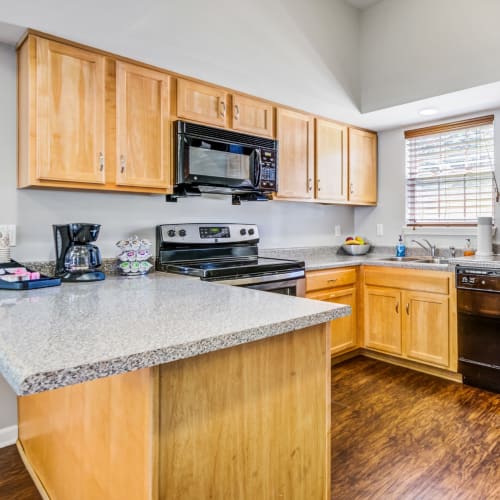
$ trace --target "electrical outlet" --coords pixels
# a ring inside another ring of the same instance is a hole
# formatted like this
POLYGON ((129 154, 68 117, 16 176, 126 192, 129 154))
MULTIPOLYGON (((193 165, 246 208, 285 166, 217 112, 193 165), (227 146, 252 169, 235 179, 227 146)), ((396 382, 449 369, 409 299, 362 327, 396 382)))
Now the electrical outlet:
POLYGON ((16 245, 16 225, 8 225, 4 224, 6 225, 0 225, 0 233, 8 235, 9 239, 9 243, 11 247, 16 245))
POLYGON ((335 236, 341 236, 341 226, 339 225, 335 225, 334 230, 334 232, 335 236))
POLYGON ((383 224, 382 223, 378 223, 376 226, 376 232, 377 236, 383 236, 384 232, 383 228, 383 224))

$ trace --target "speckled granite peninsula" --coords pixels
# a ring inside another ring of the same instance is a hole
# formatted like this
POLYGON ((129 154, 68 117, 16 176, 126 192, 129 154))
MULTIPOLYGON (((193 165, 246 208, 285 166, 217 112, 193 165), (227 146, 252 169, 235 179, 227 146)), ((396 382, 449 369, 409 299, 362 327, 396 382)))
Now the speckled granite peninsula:
POLYGON ((203 281, 195 278, 158 273, 135 279, 112 277, 97 283, 64 283, 61 287, 0 294, 0 370, 18 394, 18 450, 43 498, 69 498, 144 499, 243 498, 268 498, 325 499, 330 497, 330 320, 350 313, 350 307, 203 281))
POLYGON ((350 313, 349 307, 203 282, 198 279, 156 273, 137 279, 110 277, 102 283, 64 284, 59 287, 21 292, 15 291, 0 291, 0 371, 19 396, 30 394, 165 363, 253 341, 318 324, 350 313))

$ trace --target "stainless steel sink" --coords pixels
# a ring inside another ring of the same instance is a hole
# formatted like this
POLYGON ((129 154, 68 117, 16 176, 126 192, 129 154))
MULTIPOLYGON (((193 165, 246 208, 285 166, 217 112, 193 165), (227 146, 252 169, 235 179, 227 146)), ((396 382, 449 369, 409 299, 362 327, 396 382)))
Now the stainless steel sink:
POLYGON ((380 260, 385 261, 404 262, 416 261, 420 261, 422 259, 418 257, 411 257, 407 256, 409 257, 389 257, 380 259, 380 260))
POLYGON ((421 258, 416 260, 421 263, 438 264, 448 264, 449 260, 450 259, 437 257, 432 258, 431 257, 427 258, 421 258))
POLYGON ((378 259, 382 261, 397 262, 409 262, 421 264, 425 264, 444 265, 448 264, 448 259, 439 257, 428 257, 410 256, 405 257, 390 257, 378 259))

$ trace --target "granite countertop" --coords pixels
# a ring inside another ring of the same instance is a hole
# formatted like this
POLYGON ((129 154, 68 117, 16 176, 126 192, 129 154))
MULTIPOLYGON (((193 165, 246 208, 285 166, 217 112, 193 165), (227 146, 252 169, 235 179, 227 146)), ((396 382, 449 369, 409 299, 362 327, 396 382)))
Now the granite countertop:
POLYGON ((253 341, 322 323, 349 314, 351 308, 346 306, 219 284, 204 282, 198 279, 161 273, 154 273, 140 278, 108 277, 105 281, 90 283, 64 283, 58 287, 26 291, 0 291, 0 371, 18 395, 26 395, 177 360, 253 341))
POLYGON ((474 267, 490 268, 495 269, 500 269, 500 255, 484 256, 473 255, 475 256, 462 257, 450 259, 450 263, 453 265, 467 266, 470 265, 474 267))
MULTIPOLYGON (((448 264, 441 264, 423 263, 416 261, 409 261, 405 262, 397 261, 385 261, 384 259, 394 256, 393 248, 387 247, 381 247, 364 255, 356 256, 351 256, 340 252, 338 247, 305 247, 302 248, 263 249, 259 251, 259 255, 266 257, 271 257, 287 259, 295 259, 304 261, 307 271, 335 268, 360 265, 375 265, 379 266, 444 271, 449 271, 454 269, 448 264)), ((426 257, 419 254, 418 257, 426 257)))

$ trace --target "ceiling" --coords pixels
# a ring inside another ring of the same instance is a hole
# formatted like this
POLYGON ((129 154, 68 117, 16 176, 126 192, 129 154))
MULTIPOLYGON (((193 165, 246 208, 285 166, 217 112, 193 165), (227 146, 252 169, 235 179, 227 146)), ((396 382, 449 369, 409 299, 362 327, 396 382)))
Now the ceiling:
POLYGON ((380 2, 382 0, 347 0, 345 1, 354 7, 355 7, 362 10, 367 8, 375 4, 380 2))

